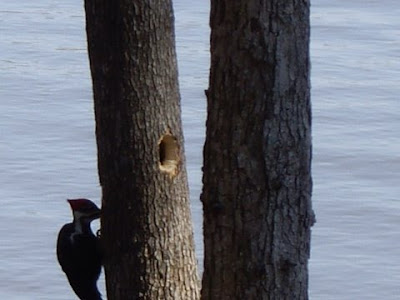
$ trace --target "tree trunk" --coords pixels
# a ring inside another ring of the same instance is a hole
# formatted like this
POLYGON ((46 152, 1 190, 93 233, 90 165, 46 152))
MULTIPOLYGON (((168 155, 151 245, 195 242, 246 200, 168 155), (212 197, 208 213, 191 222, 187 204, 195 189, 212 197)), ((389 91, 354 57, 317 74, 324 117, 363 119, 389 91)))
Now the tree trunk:
POLYGON ((94 94, 99 175, 103 196, 102 202, 101 237, 104 244, 106 283, 108 299, 199 299, 199 289, 190 212, 183 137, 180 115, 180 97, 178 88, 172 4, 170 0, 85 0, 86 22, 89 55, 94 94))
POLYGON ((211 62, 210 83, 208 91, 208 112, 206 141, 204 151, 204 170, 202 200, 204 207, 205 267, 203 276, 202 299, 308 299, 308 262, 310 250, 310 228, 315 220, 311 206, 311 126, 309 68, 309 1, 305 0, 211 0, 211 62))

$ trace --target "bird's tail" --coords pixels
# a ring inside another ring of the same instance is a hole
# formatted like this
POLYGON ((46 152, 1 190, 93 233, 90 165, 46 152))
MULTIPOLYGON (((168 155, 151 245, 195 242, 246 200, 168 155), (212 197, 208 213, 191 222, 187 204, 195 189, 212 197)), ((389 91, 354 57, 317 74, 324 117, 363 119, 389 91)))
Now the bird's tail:
POLYGON ((102 298, 101 294, 98 290, 96 284, 96 282, 90 283, 83 283, 79 281, 78 282, 74 281, 70 281, 70 284, 77 296, 82 300, 102 300, 102 298))

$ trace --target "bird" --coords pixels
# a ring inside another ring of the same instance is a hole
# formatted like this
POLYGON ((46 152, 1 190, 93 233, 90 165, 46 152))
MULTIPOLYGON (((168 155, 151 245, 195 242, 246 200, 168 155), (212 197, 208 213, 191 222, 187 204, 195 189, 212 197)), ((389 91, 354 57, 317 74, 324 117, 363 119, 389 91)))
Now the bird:
POLYGON ((70 285, 77 296, 82 300, 102 300, 101 295, 97 287, 97 281, 101 272, 102 262, 102 256, 99 238, 93 234, 90 225, 92 221, 100 217, 101 210, 90 199, 69 199, 67 200, 71 207, 73 215, 73 222, 64 225, 59 232, 57 240, 57 255, 58 261, 66 275, 70 285))

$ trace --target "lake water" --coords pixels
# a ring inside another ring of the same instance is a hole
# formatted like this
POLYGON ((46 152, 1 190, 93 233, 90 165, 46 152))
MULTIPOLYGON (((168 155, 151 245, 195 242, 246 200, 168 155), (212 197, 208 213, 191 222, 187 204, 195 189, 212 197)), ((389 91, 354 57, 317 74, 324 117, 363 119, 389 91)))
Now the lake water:
MULTIPOLYGON (((312 44, 313 158, 314 195, 313 204, 318 220, 313 228, 312 249, 310 264, 310 298, 323 300, 338 299, 353 300, 400 299, 400 202, 399 197, 400 131, 400 8, 398 0, 369 0, 337 1, 315 0, 312 4, 312 44)), ((35 299, 64 300, 75 299, 56 260, 55 241, 59 228, 71 218, 66 198, 87 197, 99 203, 100 195, 97 173, 91 84, 86 49, 83 5, 81 1, 28 0, 12 1, 0 0, 0 182, 1 186, 0 233, 0 299, 35 299)), ((208 0, 175 0, 177 44, 188 168, 198 257, 202 258, 202 210, 200 202, 202 151, 206 119, 204 90, 208 85, 209 52, 208 0)))

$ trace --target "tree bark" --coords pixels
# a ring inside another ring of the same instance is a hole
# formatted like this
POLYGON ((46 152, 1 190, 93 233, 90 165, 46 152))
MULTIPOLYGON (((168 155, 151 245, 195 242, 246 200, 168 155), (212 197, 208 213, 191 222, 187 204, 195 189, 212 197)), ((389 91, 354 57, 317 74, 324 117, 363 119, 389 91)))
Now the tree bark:
POLYGON ((183 135, 180 114, 180 99, 177 75, 172 2, 168 0, 85 0, 87 39, 94 96, 99 175, 103 196, 102 203, 101 238, 104 245, 106 284, 108 299, 199 299, 199 286, 190 213, 183 135))
POLYGON ((310 228, 315 220, 311 205, 312 182, 311 177, 311 121, 309 71, 309 0, 211 0, 211 67, 209 88, 207 92, 208 112, 206 141, 204 149, 203 190, 201 197, 204 209, 205 260, 202 286, 202 299, 308 299, 308 262, 310 251, 310 228))

